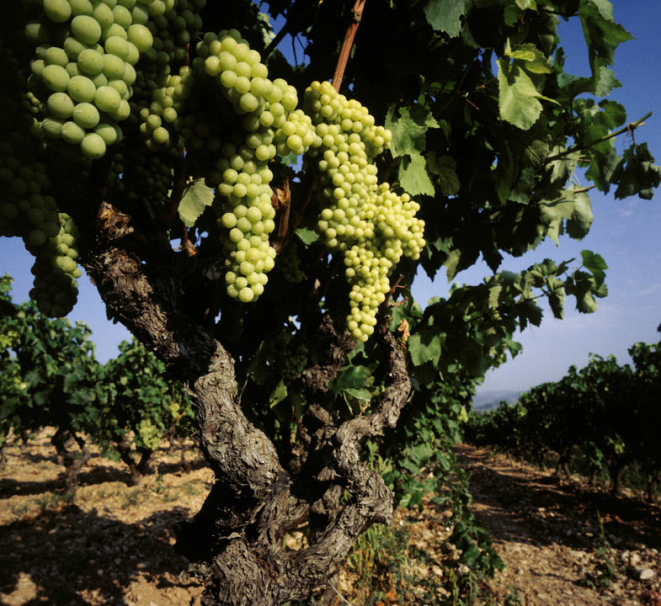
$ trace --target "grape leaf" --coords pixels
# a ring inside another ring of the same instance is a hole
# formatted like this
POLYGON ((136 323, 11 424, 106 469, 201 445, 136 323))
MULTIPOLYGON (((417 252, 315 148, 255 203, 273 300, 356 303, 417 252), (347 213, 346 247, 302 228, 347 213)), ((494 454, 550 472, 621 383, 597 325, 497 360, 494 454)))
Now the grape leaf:
POLYGON ((366 401, 370 401, 372 396, 370 392, 366 389, 352 388, 347 388, 343 390, 347 394, 359 400, 366 401))
POLYGON ((392 137, 390 148, 390 152, 394 158, 404 155, 408 155, 416 153, 425 148, 425 135, 428 128, 427 124, 419 122, 412 117, 408 108, 405 107, 399 108, 399 118, 394 117, 394 106, 390 108, 386 120, 386 128, 391 131, 392 137))
POLYGON ((408 348, 411 360, 415 366, 420 366, 429 361, 437 364, 441 354, 441 335, 430 333, 423 335, 423 333, 417 333, 412 335, 408 342, 408 348), (424 335, 429 342, 423 343, 423 337, 424 335))
POLYGON ((606 275, 605 271, 608 267, 601 255, 588 250, 581 251, 582 264, 595 278, 600 283, 604 281, 606 275))
POLYGON ((304 244, 309 245, 313 243, 319 239, 319 235, 315 231, 305 228, 300 228, 295 231, 296 235, 304 244))
POLYGON ((457 37, 461 31, 461 17, 465 15, 472 0, 430 0, 425 7, 424 11, 428 23, 437 31, 441 31, 446 33, 451 37, 457 37))
POLYGON ((567 232, 571 238, 578 240, 582 239, 588 232, 592 224, 593 218, 592 208, 589 196, 584 192, 580 192, 576 194, 574 202, 574 211, 566 226, 567 232))
POLYGON ((207 207, 212 205, 214 197, 214 192, 205 184, 204 179, 197 179, 187 186, 185 190, 178 208, 178 212, 181 220, 188 228, 194 226, 197 220, 202 214, 207 207))
POLYGON ((438 158, 433 151, 429 156, 428 163, 429 171, 433 174, 437 176, 437 181, 444 196, 448 196, 457 195, 460 190, 460 181, 456 171, 456 161, 450 156, 445 155, 438 158))
POLYGON ((417 153, 411 155, 410 161, 404 158, 399 168, 399 177, 401 185, 410 195, 415 196, 421 194, 432 196, 435 194, 435 189, 427 171, 425 158, 421 155, 417 153))
POLYGON ((541 95, 528 75, 517 65, 510 65, 506 59, 498 59, 499 106, 501 118, 506 121, 523 130, 529 130, 540 116, 542 109, 539 99, 541 95))

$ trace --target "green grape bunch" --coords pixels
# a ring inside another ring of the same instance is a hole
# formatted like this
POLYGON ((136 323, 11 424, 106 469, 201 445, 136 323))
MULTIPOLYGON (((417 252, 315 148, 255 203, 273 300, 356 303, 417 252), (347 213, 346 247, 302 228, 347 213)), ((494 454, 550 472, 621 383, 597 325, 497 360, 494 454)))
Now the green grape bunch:
MULTIPOLYGON (((375 159, 389 147, 391 135, 359 101, 342 96, 329 82, 312 82, 300 99, 297 89, 281 78, 273 78, 263 58, 237 29, 202 34, 201 12, 207 0, 45 0, 36 4, 23 36, 34 51, 18 110, 23 117, 21 139, 31 139, 41 150, 64 144, 79 147, 81 159, 99 160, 112 148, 110 198, 125 204, 146 206, 161 226, 169 225, 172 204, 163 204, 175 186, 175 167, 184 167, 186 180, 202 179, 211 190, 217 231, 207 235, 218 238, 224 257, 224 281, 227 294, 241 303, 255 302, 265 291, 279 252, 289 251, 280 264, 284 278, 296 282, 304 277, 294 258, 299 251, 289 242, 276 245, 273 179, 283 158, 304 157, 303 166, 316 174, 314 201, 307 213, 319 212, 312 222, 320 236, 316 245, 343 259, 350 309, 346 324, 354 339, 365 342, 374 331, 377 312, 391 288, 389 277, 403 256, 418 260, 423 244, 424 223, 415 217, 420 205, 379 180, 375 159)), ((69 292, 75 272, 73 252, 58 253, 62 228, 70 236, 69 218, 62 219, 57 199, 42 191, 49 181, 40 164, 25 167, 9 147, 0 167, 0 180, 14 195, 0 207, 0 228, 8 235, 18 235, 18 216, 29 218, 30 233, 21 233, 35 253, 69 277, 60 279, 64 294, 55 300, 54 284, 44 282, 44 262, 39 261, 37 292, 44 308, 61 312, 74 298, 69 292)), ((75 243, 63 242, 75 252, 75 243)))
POLYGON ((27 40, 35 45, 35 57, 30 66, 33 81, 30 85, 44 104, 44 116, 41 127, 46 137, 79 146, 83 155, 93 160, 105 156, 107 147, 122 140, 123 134, 120 124, 131 115, 132 86, 136 79, 136 65, 140 59, 154 44, 154 37, 147 25, 157 0, 149 2, 132 0, 44 0, 41 18, 27 24, 25 32, 27 40))
POLYGON ((355 339, 365 342, 374 331, 377 311, 390 289, 388 276, 403 256, 418 260, 424 244, 424 222, 414 216, 420 207, 407 194, 397 195, 386 182, 379 184, 374 159, 388 147, 391 137, 390 133, 381 126, 375 126, 375 120, 357 100, 348 100, 327 82, 315 82, 306 90, 304 105, 312 118, 322 142, 317 152, 320 157, 318 168, 322 174, 322 200, 324 207, 316 226, 325 246, 332 251, 338 251, 344 255, 345 275, 352 289, 349 295, 351 312, 347 319, 348 327, 355 339))

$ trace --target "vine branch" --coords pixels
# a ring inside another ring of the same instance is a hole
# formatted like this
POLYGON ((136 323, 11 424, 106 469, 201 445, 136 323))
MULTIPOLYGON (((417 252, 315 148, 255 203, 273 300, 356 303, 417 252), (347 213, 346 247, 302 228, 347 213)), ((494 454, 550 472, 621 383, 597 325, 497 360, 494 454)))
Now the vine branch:
POLYGON ((366 0, 356 0, 352 12, 352 23, 348 28, 345 36, 338 61, 332 81, 332 85, 336 91, 339 91, 344 75, 357 30, 361 20, 363 11, 365 6, 366 0))
POLYGON ((649 112, 641 118, 635 122, 630 123, 618 130, 584 145, 576 145, 557 154, 546 158, 545 164, 562 158, 572 154, 573 153, 584 150, 618 136, 627 132, 632 133, 637 128, 644 125, 644 121, 650 117, 653 112, 649 112))

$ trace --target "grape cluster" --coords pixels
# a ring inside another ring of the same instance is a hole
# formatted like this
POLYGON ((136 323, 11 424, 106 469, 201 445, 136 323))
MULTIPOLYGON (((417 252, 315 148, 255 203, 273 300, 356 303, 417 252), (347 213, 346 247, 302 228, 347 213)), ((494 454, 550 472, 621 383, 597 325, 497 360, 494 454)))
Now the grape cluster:
POLYGON ((299 250, 295 242, 290 242, 277 258, 277 265, 281 274, 285 280, 291 283, 299 283, 304 279, 305 275, 300 266, 299 250))
POLYGON ((188 64, 190 42, 198 36, 202 23, 199 12, 206 4, 206 0, 154 0, 145 6, 150 17, 146 24, 153 36, 153 46, 145 52, 143 61, 134 86, 134 98, 132 102, 132 113, 138 117, 142 134, 147 137, 149 150, 174 150, 173 155, 183 152, 183 143, 173 130, 175 121, 177 121, 177 131, 181 131, 183 127, 181 118, 183 104, 190 94, 191 70, 188 64), (184 64, 177 74, 172 73, 172 67, 174 63, 184 64))
POLYGON ((35 278, 31 294, 42 313, 53 316, 63 316, 70 311, 77 298, 77 279, 82 273, 76 266, 75 227, 69 217, 58 213, 56 199, 49 194, 52 185, 45 164, 40 161, 43 150, 39 140, 40 132, 35 116, 39 109, 34 97, 26 90, 27 82, 18 69, 15 60, 7 50, 0 46, 0 78, 6 86, 0 90, 0 201, 0 236, 20 236, 35 260, 32 270, 35 278))
POLYGON ((31 271, 35 277, 34 286, 30 293, 30 298, 36 301, 38 309, 47 316, 58 317, 66 315, 72 309, 76 302, 78 293, 77 280, 82 274, 81 270, 77 267, 78 250, 75 248, 78 234, 73 220, 67 214, 59 213, 60 230, 54 237, 49 238, 44 245, 36 246, 26 245, 27 250, 36 257, 31 271))
POLYGON ((346 99, 327 82, 315 82, 306 90, 304 105, 312 119, 322 143, 316 153, 321 157, 317 165, 323 176, 322 196, 324 207, 316 227, 326 248, 343 252, 347 281, 351 285, 350 300, 351 312, 347 319, 349 329, 356 340, 366 341, 374 331, 377 311, 390 289, 388 275, 403 255, 417 260, 424 245, 423 233, 424 223, 414 216, 420 206, 406 194, 398 195, 390 189, 388 184, 379 185, 374 158, 389 145, 390 133, 381 126, 375 126, 374 119, 358 101, 346 99))
POLYGON ((145 3, 144 11, 145 15, 145 24, 149 29, 153 37, 153 45, 146 51, 145 56, 148 61, 154 64, 160 69, 175 62, 185 62, 187 55, 187 46, 200 30, 202 26, 202 20, 198 12, 206 6, 206 0, 154 0, 145 3))
POLYGON ((0 236, 20 236, 34 245, 42 244, 60 230, 55 200, 45 194, 51 184, 44 165, 36 161, 38 154, 38 142, 31 135, 38 127, 34 114, 36 109, 26 89, 25 79, 20 76, 16 60, 7 49, 0 46, 0 78, 4 84, 0 92, 0 236))
POLYGON ((269 242, 269 235, 275 228, 275 211, 272 206, 273 192, 270 185, 274 175, 267 165, 279 150, 297 154, 304 153, 316 140, 310 119, 300 110, 295 110, 299 100, 296 90, 281 79, 271 81, 259 53, 251 48, 236 30, 222 31, 218 36, 208 33, 197 47, 198 56, 192 65, 195 69, 202 65, 207 77, 218 81, 223 96, 231 105, 234 115, 240 115, 241 134, 220 146, 220 158, 216 164, 211 180, 218 193, 216 205, 219 216, 219 224, 225 229, 224 242, 227 254, 227 271, 225 279, 229 296, 248 303, 261 295, 268 280, 267 273, 274 267, 276 252, 269 242))
POLYGON ((32 246, 43 246, 49 238, 54 237, 60 229, 56 201, 52 196, 45 194, 43 190, 48 188, 50 181, 44 164, 38 162, 33 164, 23 163, 13 152, 11 145, 4 142, 0 147, 0 190, 3 194, 0 204, 0 236, 22 236, 26 244, 32 246))
POLYGON ((183 150, 185 143, 181 135, 183 130, 188 127, 194 128, 199 124, 205 125, 204 121, 192 114, 187 119, 183 117, 187 99, 189 98, 194 80, 192 69, 188 66, 182 66, 177 74, 170 75, 166 74, 159 79, 159 85, 152 88, 150 104, 141 108, 139 112, 140 120, 140 130, 147 142, 147 148, 153 151, 175 149, 178 154, 183 150))
POLYGON ((136 77, 135 66, 142 55, 152 47, 154 39, 148 26, 149 11, 144 2, 135 0, 44 0, 42 21, 28 23, 25 36, 37 44, 35 59, 31 64, 32 77, 38 82, 33 88, 43 100, 45 115, 41 128, 47 137, 78 146, 87 158, 98 159, 105 155, 107 146, 117 143, 124 136, 118 123, 127 119, 132 111, 129 102, 136 77))
POLYGON ((124 148, 123 154, 115 156, 114 160, 120 162, 112 169, 119 175, 112 189, 120 206, 125 201, 134 206, 145 204, 155 216, 161 216, 169 211, 164 206, 164 200, 168 197, 168 193, 172 187, 173 177, 173 157, 160 153, 153 153, 145 154, 140 149, 130 148, 124 148))

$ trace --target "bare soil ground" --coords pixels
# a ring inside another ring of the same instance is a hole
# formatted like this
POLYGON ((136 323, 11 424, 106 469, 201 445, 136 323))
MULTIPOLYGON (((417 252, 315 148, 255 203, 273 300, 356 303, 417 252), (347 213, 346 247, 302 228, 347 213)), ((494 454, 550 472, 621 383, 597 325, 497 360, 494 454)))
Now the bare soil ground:
POLYGON ((628 492, 616 498, 600 489, 590 487, 576 477, 561 480, 550 470, 540 471, 529 465, 515 462, 502 455, 495 455, 486 450, 460 444, 459 451, 464 465, 472 475, 469 487, 474 499, 473 510, 480 521, 489 531, 495 546, 508 567, 490 583, 498 603, 525 606, 661 606, 661 507, 643 502, 640 496, 628 492))
MULTIPOLYGON (((127 467, 102 457, 97 451, 80 476, 80 486, 73 497, 64 494, 64 475, 49 441, 52 430, 44 430, 27 448, 7 447, 7 464, 0 474, 0 603, 4 606, 113 606, 199 606, 203 588, 180 574, 187 562, 173 553, 174 524, 197 513, 211 485, 212 476, 191 445, 192 470, 183 470, 177 453, 159 452, 154 462, 154 474, 147 477, 141 486, 130 487, 127 467)), ((558 482, 550 472, 542 472, 488 452, 461 445, 461 457, 472 475, 471 489, 475 497, 474 510, 491 535, 508 568, 489 584, 490 595, 481 603, 508 606, 661 606, 661 509, 631 497, 611 498, 574 480, 558 482)), ((404 564, 417 567, 415 578, 424 580, 404 593, 397 591, 391 574, 381 571, 384 587, 378 602, 369 600, 359 578, 350 570, 338 581, 338 603, 365 604, 452 604, 445 581, 457 557, 447 545, 449 512, 430 507, 421 513, 397 512, 397 547, 420 559, 404 564)), ((366 549, 354 562, 376 555, 366 549)))
POLYGON ((113 605, 148 606, 181 606, 198 604, 203 590, 193 582, 187 582, 175 573, 184 568, 186 561, 173 553, 175 523, 196 513, 201 506, 211 485, 212 475, 192 451, 188 458, 194 462, 191 472, 181 469, 179 453, 158 452, 154 466, 155 473, 147 477, 141 486, 129 486, 130 476, 126 465, 101 457, 97 451, 80 476, 80 485, 73 498, 64 493, 64 468, 57 464, 54 449, 50 444, 51 430, 45 430, 22 451, 17 447, 7 447, 7 465, 0 475, 0 604, 8 606, 108 606, 113 605))

